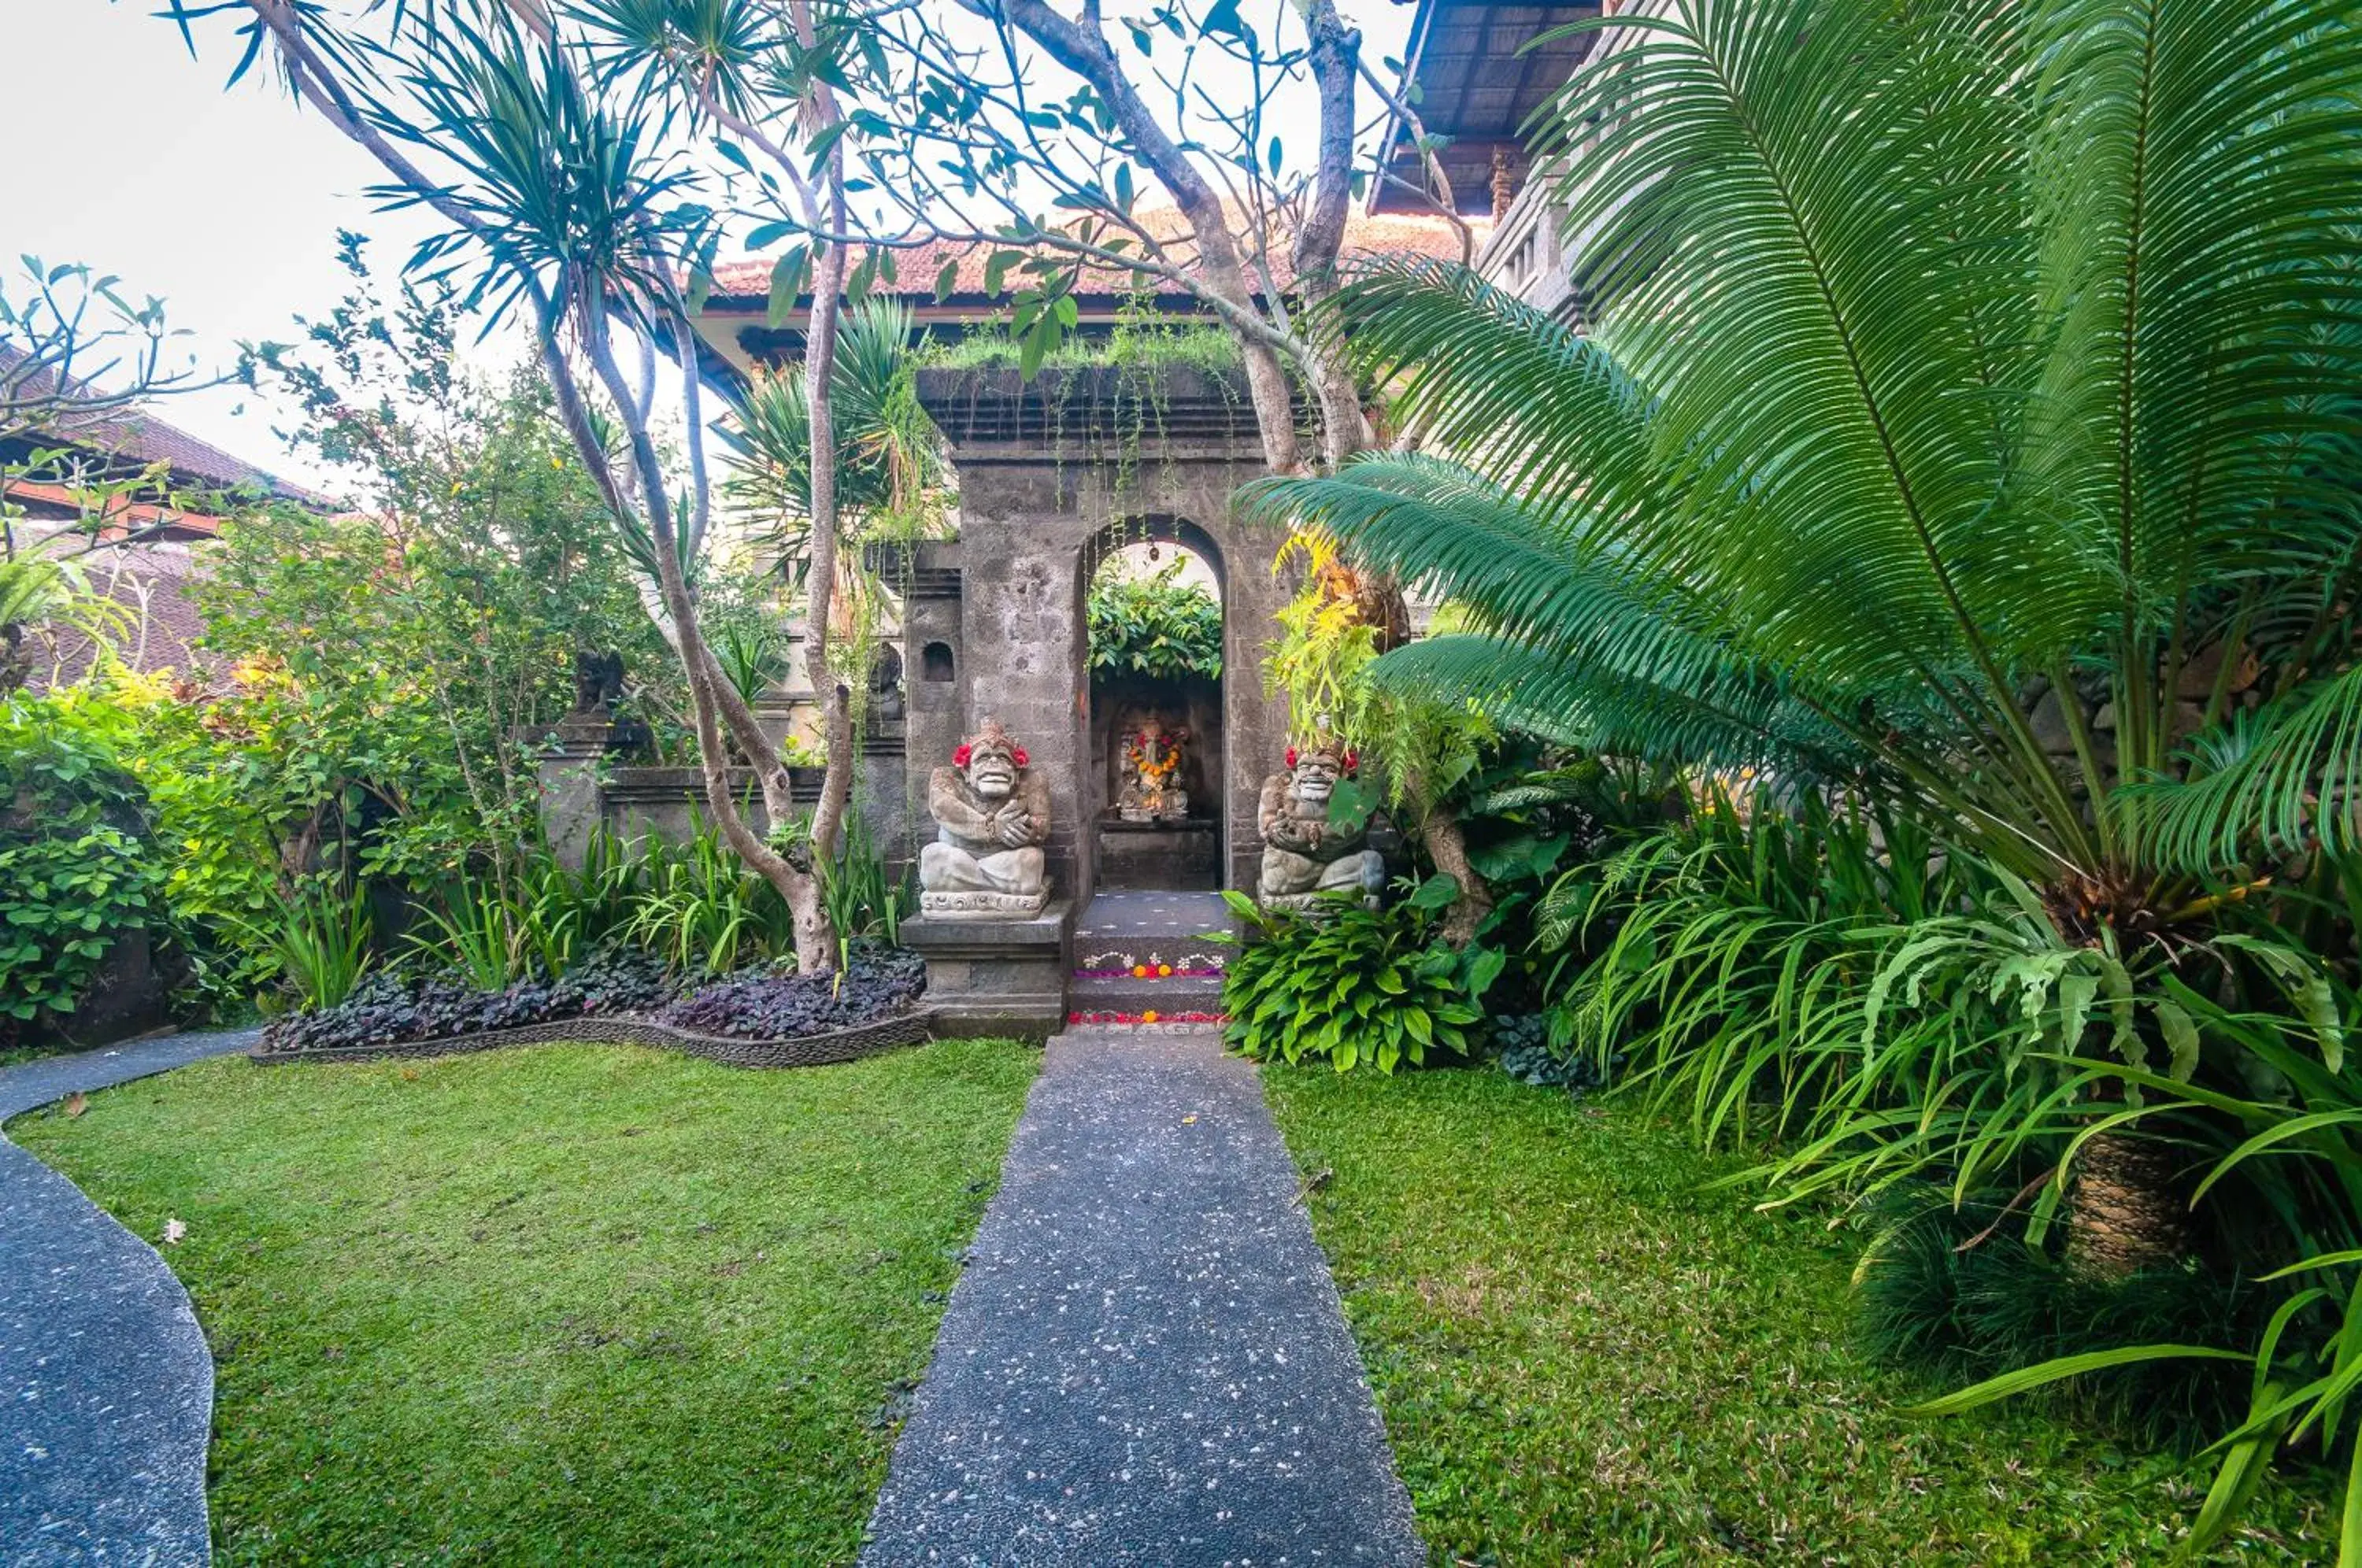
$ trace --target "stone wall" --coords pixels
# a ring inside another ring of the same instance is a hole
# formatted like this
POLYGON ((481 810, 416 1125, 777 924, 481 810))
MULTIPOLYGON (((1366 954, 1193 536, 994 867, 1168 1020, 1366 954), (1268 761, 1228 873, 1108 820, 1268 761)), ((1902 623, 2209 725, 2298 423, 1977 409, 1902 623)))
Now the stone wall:
MULTIPOLYGON (((649 836, 675 845, 688 842, 701 820, 711 821, 701 771, 696 767, 636 765, 579 732, 575 740, 546 756, 540 766, 541 809, 546 830, 561 862, 579 868, 592 834, 601 828, 624 840, 649 836)), ((915 859, 918 834, 927 830, 922 797, 918 820, 911 818, 900 723, 877 723, 857 759, 852 802, 896 876, 915 859)), ((768 831, 767 818, 751 769, 733 769, 734 792, 757 832, 768 831)), ((800 767, 789 769, 792 799, 800 808, 818 805, 823 770, 800 767)))
MULTIPOLYGON (((930 775, 988 714, 1000 720, 1050 785, 1054 823, 1047 854, 1054 897, 1081 905, 1096 885, 1096 817, 1110 797, 1106 724, 1089 679, 1085 598, 1091 574, 1108 550, 1151 537, 1186 546, 1204 558, 1218 577, 1224 616, 1224 675, 1205 792, 1220 799, 1220 857, 1226 887, 1253 889, 1262 849, 1254 818, 1261 784, 1286 747, 1285 701, 1265 698, 1259 676, 1264 646, 1295 584, 1273 570, 1284 531, 1237 518, 1231 495, 1264 470, 1251 403, 1242 381, 1179 369, 1146 388, 1127 370, 1046 371, 1027 384, 1012 370, 922 370, 919 396, 950 441, 959 480, 960 539, 877 552, 871 563, 901 603, 902 720, 876 723, 855 788, 855 801, 891 862, 906 866, 933 829, 924 803, 930 775)), ((561 853, 578 857, 593 826, 683 839, 703 798, 695 770, 637 768, 605 752, 597 726, 576 725, 542 767, 546 821, 561 853)), ((796 801, 817 801, 819 770, 796 769, 796 801)))

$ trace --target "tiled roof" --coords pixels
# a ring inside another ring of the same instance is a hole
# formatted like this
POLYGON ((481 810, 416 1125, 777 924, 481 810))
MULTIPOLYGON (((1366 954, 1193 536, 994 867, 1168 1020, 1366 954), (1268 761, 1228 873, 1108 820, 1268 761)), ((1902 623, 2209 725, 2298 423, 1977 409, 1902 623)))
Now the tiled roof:
MULTIPOLYGON (((187 591, 190 578, 202 568, 185 549, 164 546, 101 550, 81 558, 93 588, 111 598, 129 616, 129 629, 112 638, 117 655, 135 669, 143 673, 170 668, 201 680, 217 673, 218 660, 194 647, 204 629, 203 620, 187 591)), ((59 684, 70 684, 88 671, 96 652, 85 634, 67 629, 59 633, 59 684)), ((37 669, 34 684, 37 690, 46 684, 48 663, 43 659, 37 669)))
MULTIPOLYGON (((328 499, 281 479, 145 411, 127 410, 77 426, 67 439, 73 447, 118 458, 135 468, 160 461, 168 465, 177 481, 198 488, 258 491, 274 498, 293 501, 308 506, 327 507, 328 499)), ((20 361, 23 354, 0 345, 0 368, 20 361)), ((30 379, 37 389, 52 381, 49 371, 30 379)))
MULTIPOLYGON (((1457 259, 1461 252, 1458 232, 1440 219, 1409 215, 1356 216, 1349 225, 1341 259, 1347 260, 1406 254, 1457 259)), ((914 299, 933 299, 937 278, 947 262, 955 265, 954 296, 983 296, 988 258, 1007 246, 936 241, 896 253, 897 291, 914 299)), ((712 308, 741 306, 767 300, 773 258, 750 258, 717 266, 712 308)), ((1119 268, 1091 268, 1087 273, 1101 281, 1098 293, 1120 293, 1131 291, 1131 271, 1119 268)), ((1142 217, 1153 232, 1187 235, 1177 210, 1161 209, 1142 217)), ((1274 272, 1283 290, 1293 282, 1286 250, 1275 258, 1274 272)), ((1153 293, 1177 294, 1186 292, 1167 280, 1149 279, 1153 293)), ((1027 276, 1011 267, 1003 287, 1019 287, 1027 276)))

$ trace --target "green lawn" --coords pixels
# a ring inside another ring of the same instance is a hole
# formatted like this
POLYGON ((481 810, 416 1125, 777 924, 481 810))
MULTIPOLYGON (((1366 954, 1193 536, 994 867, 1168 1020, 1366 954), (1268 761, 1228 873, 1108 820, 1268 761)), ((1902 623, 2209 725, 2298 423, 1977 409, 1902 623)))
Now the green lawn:
MULTIPOLYGON (((1585 1107, 1481 1070, 1375 1077, 1271 1068, 1264 1078, 1279 1123, 1307 1172, 1334 1171, 1310 1201, 1424 1530, 1440 1562, 1612 1565, 1730 1562, 1803 1564, 2162 1564, 2202 1492, 2202 1475, 2025 1408, 1936 1422, 1904 1417, 1893 1406, 1931 1390, 1867 1367, 1847 1349, 1849 1252, 1810 1218, 1754 1214, 1742 1191, 1698 1189, 1725 1169, 1628 1106, 1585 1107)), ((2334 1555, 2326 1484, 2278 1484, 2221 1562, 2324 1563, 2334 1555)))
POLYGON ((1008 1042, 956 1042, 823 1069, 756 1074, 638 1048, 561 1046, 384 1066, 257 1067, 221 1060, 93 1096, 84 1115, 19 1118, 8 1133, 71 1176, 138 1233, 154 1239, 177 1217, 188 1232, 169 1256, 196 1301, 219 1364, 211 1498, 224 1562, 826 1563, 852 1559, 899 1426, 900 1396, 922 1372, 956 1263, 988 1198, 1039 1053, 1008 1042))

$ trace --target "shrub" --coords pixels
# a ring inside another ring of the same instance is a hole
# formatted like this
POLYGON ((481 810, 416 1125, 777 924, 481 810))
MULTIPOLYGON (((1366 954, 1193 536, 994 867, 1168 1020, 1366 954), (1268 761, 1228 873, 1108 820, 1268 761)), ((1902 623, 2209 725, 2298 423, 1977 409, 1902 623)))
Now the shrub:
POLYGON ((123 930, 146 925, 160 904, 160 877, 140 844, 120 830, 100 822, 76 835, 0 836, 0 1015, 13 1029, 72 1012, 123 930))
POLYGON ((77 722, 89 706, 75 700, 13 695, 0 701, 0 1018, 9 1034, 50 1021, 75 1010, 122 931, 162 924, 165 908, 162 868, 149 842, 147 801, 138 781, 122 767, 116 738, 100 723, 77 722))
POLYGON ((1375 912, 1344 900, 1315 918, 1264 911, 1234 890, 1223 898, 1257 935, 1230 965, 1224 985, 1225 1043, 1256 1060, 1327 1059, 1341 1073, 1366 1063, 1390 1074, 1405 1060, 1422 1066, 1429 1047, 1466 1055, 1480 1010, 1470 1001, 1460 955, 1430 942, 1429 912, 1411 903, 1375 912))
MULTIPOLYGON (((2269 1304, 2264 1289, 2243 1278, 2222 1276, 2191 1258, 2111 1279, 2076 1269, 2052 1246, 2029 1241, 2025 1214, 2001 1188, 1970 1194, 1956 1206, 1950 1194, 1923 1182, 1892 1189, 1879 1203, 1883 1232, 1860 1266, 1857 1337, 1870 1355, 1949 1381, 1990 1377, 2053 1359, 2140 1345, 2235 1343, 2257 1333, 2269 1304)), ((2246 1415, 2252 1373, 2245 1366, 2215 1360, 2173 1359, 2098 1368, 2061 1386, 2070 1404, 2147 1435, 2189 1439, 2198 1431, 2233 1427, 2246 1415)))
POLYGON ((903 1010, 924 991, 924 962, 916 953, 865 940, 852 943, 846 966, 838 974, 737 976, 705 987, 660 1013, 660 1021, 693 1032, 748 1039, 783 1039, 829 1032, 878 1020, 903 1010))

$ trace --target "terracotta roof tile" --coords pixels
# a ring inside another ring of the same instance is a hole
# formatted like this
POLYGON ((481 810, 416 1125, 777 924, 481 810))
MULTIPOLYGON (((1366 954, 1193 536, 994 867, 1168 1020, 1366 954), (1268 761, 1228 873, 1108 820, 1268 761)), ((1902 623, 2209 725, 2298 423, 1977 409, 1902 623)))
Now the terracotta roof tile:
MULTIPOLYGON (((148 412, 131 409, 75 428, 70 439, 72 446, 95 453, 110 455, 136 467, 163 461, 180 482, 209 489, 256 490, 272 497, 316 507, 329 506, 327 499, 259 469, 148 412)), ((21 353, 0 345, 0 367, 22 359, 21 353)), ((48 371, 30 381, 38 389, 53 380, 48 371)))
MULTIPOLYGON (((1356 216, 1350 222, 1342 255, 1346 260, 1402 254, 1453 259, 1461 255, 1458 233, 1441 219, 1413 215, 1356 216)), ((987 266, 991 254, 1009 246, 936 241, 896 254, 897 291, 908 297, 932 299, 937 277, 947 261, 955 265, 954 296, 983 296, 987 266)), ((715 269, 713 304, 723 308, 767 300, 775 258, 757 257, 724 263, 715 269)), ((1111 293, 1130 292, 1128 269, 1091 269, 1103 282, 1098 292, 1111 293)), ((1177 211, 1163 209, 1142 216, 1154 232, 1185 233, 1177 211)), ((1168 281, 1151 279, 1152 292, 1162 296, 1186 292, 1168 281)), ((1285 250, 1274 268, 1282 289, 1292 282, 1285 250)), ((1015 286, 1024 276, 1012 269, 1004 286, 1015 286)))

